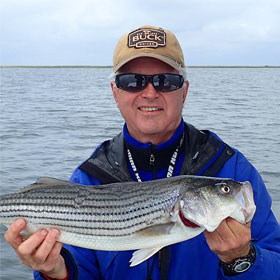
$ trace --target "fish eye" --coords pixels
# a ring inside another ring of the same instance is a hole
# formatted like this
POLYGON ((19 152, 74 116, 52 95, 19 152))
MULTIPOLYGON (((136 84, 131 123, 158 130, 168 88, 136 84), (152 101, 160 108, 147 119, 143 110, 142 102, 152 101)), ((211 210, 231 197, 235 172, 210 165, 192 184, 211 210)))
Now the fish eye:
POLYGON ((226 194, 230 193, 231 189, 230 186, 229 186, 225 184, 223 184, 222 186, 221 184, 220 190, 225 194, 226 194))

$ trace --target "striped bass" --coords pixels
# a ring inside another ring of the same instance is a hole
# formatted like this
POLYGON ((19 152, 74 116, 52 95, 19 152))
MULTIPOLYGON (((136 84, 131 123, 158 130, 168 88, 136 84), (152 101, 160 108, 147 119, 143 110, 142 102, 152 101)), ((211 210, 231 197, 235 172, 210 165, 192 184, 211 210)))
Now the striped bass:
POLYGON ((18 218, 24 218, 27 222, 27 226, 22 234, 28 236, 42 228, 48 229, 55 228, 60 230, 61 234, 58 240, 63 243, 93 249, 113 251, 130 250, 137 250, 131 260, 131 266, 136 265, 149 258, 163 247, 195 237, 205 230, 213 232, 224 218, 231 217, 244 224, 251 220, 255 211, 252 188, 250 182, 237 182, 231 179, 226 179, 186 175, 164 179, 144 182, 134 182, 118 183, 96 186, 87 186, 47 177, 41 178, 35 183, 23 189, 17 193, 0 195, 0 223, 8 226, 18 218))

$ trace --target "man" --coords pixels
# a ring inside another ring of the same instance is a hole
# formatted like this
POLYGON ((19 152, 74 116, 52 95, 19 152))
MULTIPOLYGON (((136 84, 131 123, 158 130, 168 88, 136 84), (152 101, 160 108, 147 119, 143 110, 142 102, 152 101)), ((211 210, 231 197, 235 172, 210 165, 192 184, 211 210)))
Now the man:
POLYGON ((132 252, 111 252, 92 250, 65 245, 56 242, 59 233, 56 229, 39 231, 26 240, 22 240, 19 233, 25 226, 25 221, 21 219, 12 224, 4 237, 13 246, 22 262, 36 270, 34 274, 36 279, 165 279, 201 279, 280 279, 280 228, 271 210, 271 200, 260 176, 254 168, 239 151, 228 146, 214 134, 208 131, 200 131, 182 120, 182 111, 189 87, 186 77, 182 50, 174 34, 167 30, 150 26, 144 26, 123 36, 117 44, 114 55, 114 73, 111 85, 114 98, 125 121, 123 132, 112 139, 101 144, 94 152, 91 157, 74 171, 70 181, 88 185, 103 184, 120 181, 145 181, 183 174, 192 174, 232 178, 239 181, 248 180, 252 183, 257 210, 251 224, 243 225, 230 218, 224 220, 213 233, 205 232, 190 240, 169 246, 140 265, 130 268, 129 261, 132 252))

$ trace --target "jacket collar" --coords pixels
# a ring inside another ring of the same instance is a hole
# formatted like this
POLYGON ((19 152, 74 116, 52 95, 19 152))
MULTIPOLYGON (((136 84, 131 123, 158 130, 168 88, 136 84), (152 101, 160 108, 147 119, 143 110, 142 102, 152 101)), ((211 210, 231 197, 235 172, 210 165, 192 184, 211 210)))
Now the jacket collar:
POLYGON ((161 143, 157 145, 154 145, 150 143, 144 143, 140 142, 131 136, 128 131, 127 126, 128 125, 124 124, 123 131, 124 138, 127 143, 131 146, 142 149, 149 149, 151 145, 152 145, 159 151, 167 148, 173 145, 178 139, 182 134, 184 130, 184 123, 183 119, 182 119, 179 126, 176 130, 172 137, 165 142, 161 143))
MULTIPOLYGON (((179 126, 172 137, 165 142, 157 145, 150 143, 142 143, 133 138, 129 133, 125 124, 123 131, 124 139, 124 143, 125 147, 124 152, 127 156, 129 150, 132 156, 134 162, 138 170, 143 170, 148 172, 152 172, 156 170, 161 170, 167 168, 173 155, 176 148, 181 147, 182 145, 184 127, 184 123, 182 120, 179 126)), ((183 150, 185 149, 180 149, 180 154, 183 150)))
MULTIPOLYGON (((224 164, 234 153, 233 149, 221 141, 209 131, 201 131, 189 124, 185 123, 184 125, 185 141, 185 155, 180 174, 193 175, 214 176, 224 164)), ((112 139, 104 142, 98 147, 92 156, 79 167, 90 175, 100 180, 103 184, 115 182, 133 181, 127 166, 126 154, 124 151, 125 146, 123 133, 120 133, 112 139)))

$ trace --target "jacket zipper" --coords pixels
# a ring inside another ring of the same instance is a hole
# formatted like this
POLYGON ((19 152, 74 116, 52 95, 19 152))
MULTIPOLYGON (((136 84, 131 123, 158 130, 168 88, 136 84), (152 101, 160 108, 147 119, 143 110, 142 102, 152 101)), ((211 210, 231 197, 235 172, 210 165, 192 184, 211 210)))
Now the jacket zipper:
POLYGON ((153 179, 155 179, 153 180, 157 179, 157 175, 155 163, 155 154, 156 146, 152 144, 150 144, 150 157, 149 162, 150 160, 150 166, 152 166, 153 179))

